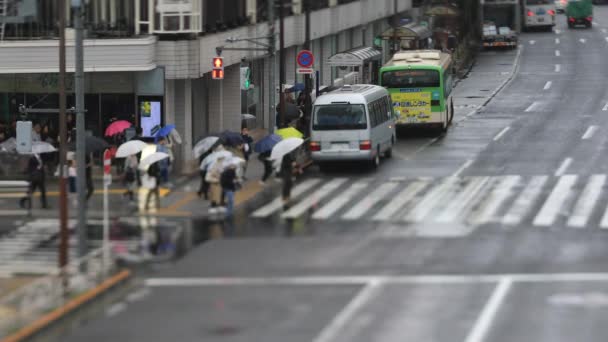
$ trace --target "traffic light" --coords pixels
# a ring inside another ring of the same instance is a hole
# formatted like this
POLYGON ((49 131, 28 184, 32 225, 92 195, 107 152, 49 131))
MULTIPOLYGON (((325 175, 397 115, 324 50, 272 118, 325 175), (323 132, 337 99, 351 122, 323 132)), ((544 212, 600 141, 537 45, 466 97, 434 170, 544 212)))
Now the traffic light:
POLYGON ((250 75, 251 77, 251 71, 249 67, 241 67, 240 70, 240 89, 243 90, 247 90, 250 88, 251 82, 250 75))
POLYGON ((214 57, 213 58, 212 80, 213 79, 220 79, 218 80, 224 79, 224 67, 223 58, 218 56, 214 57))

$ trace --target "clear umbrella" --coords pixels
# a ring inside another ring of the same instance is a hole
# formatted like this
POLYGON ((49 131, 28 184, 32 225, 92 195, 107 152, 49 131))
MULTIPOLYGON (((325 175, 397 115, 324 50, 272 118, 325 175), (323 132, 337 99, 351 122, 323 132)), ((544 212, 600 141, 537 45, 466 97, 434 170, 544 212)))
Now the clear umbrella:
POLYGON ((208 156, 201 162, 200 167, 201 170, 207 169, 207 168, 221 158, 229 158, 233 156, 233 154, 229 151, 224 150, 222 151, 214 152, 208 156))
POLYGON ((194 146, 193 150, 193 154, 195 158, 199 158, 202 155, 208 151, 218 142, 219 138, 217 137, 211 136, 213 137, 207 137, 200 141, 194 146))
POLYGON ((132 140, 127 142, 120 145, 117 150, 116 154, 116 158, 125 158, 129 156, 134 155, 141 152, 148 144, 142 141, 138 140, 132 140))
POLYGON ((295 150, 303 144, 304 140, 300 138, 287 138, 277 143, 272 150, 270 158, 272 160, 280 160, 284 156, 289 153, 295 150))
POLYGON ((42 154, 56 152, 57 150, 52 144, 45 142, 33 142, 32 144, 32 148, 31 153, 22 153, 25 154, 42 154))
POLYGON ((166 159, 170 157, 169 154, 161 152, 156 152, 152 154, 151 154, 142 160, 141 161, 139 167, 140 169, 144 170, 148 168, 151 165, 162 160, 166 159))

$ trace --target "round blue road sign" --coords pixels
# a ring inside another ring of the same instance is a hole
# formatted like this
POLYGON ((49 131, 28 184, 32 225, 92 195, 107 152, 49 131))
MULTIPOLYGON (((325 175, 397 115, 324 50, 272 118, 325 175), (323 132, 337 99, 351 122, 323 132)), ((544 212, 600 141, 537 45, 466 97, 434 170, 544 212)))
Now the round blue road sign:
POLYGON ((312 52, 308 50, 303 50, 298 53, 296 60, 298 65, 303 68, 309 68, 313 66, 314 62, 314 56, 312 52))

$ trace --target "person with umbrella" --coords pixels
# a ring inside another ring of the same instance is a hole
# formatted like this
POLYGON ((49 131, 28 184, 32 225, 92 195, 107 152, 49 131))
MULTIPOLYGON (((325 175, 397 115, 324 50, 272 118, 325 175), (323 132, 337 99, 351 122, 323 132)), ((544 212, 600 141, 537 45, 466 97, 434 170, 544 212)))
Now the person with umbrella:
POLYGON ((126 188, 126 190, 123 196, 128 197, 131 202, 134 200, 134 194, 138 184, 138 159, 137 154, 133 154, 126 157, 125 162, 124 181, 126 188))
POLYGON ((263 163, 264 169, 264 173, 260 181, 261 186, 262 184, 263 186, 272 173, 272 161, 270 160, 271 152, 273 148, 278 142, 282 140, 280 136, 272 134, 265 137, 256 143, 254 149, 258 154, 258 160, 263 163))
POLYGON ((243 155, 245 160, 244 169, 244 173, 246 173, 249 159, 252 152, 253 146, 253 138, 249 135, 249 131, 247 127, 243 126, 241 130, 241 136, 243 140, 243 155))
POLYGON ((44 164, 39 154, 35 153, 29 158, 27 169, 29 184, 27 195, 20 200, 20 205, 23 209, 25 207, 25 203, 28 202, 28 207, 31 207, 31 198, 34 192, 38 189, 40 192, 41 203, 43 210, 48 208, 47 204, 46 193, 44 164))
POLYGON ((221 174, 223 170, 223 163, 226 158, 225 156, 221 155, 216 160, 209 168, 206 175, 205 180, 209 183, 210 187, 210 194, 211 208, 215 209, 217 207, 222 203, 222 191, 220 181, 221 174))
POLYGON ((294 174, 299 171, 299 167, 295 160, 292 153, 288 153, 283 156, 282 160, 279 174, 282 180, 282 196, 284 209, 287 210, 289 206, 290 202, 291 192, 293 186, 294 178, 294 174))
POLYGON ((236 170, 238 166, 236 162, 227 161, 228 164, 222 172, 220 178, 220 182, 222 189, 224 198, 226 202, 226 217, 231 217, 233 213, 234 207, 234 196, 237 189, 237 174, 236 170))
POLYGON ((155 208, 158 210, 160 207, 160 192, 161 170, 157 162, 150 165, 147 171, 146 178, 145 186, 148 190, 145 203, 145 210, 148 211, 149 209, 149 204, 153 195, 155 198, 155 208))
MULTIPOLYGON (((169 182, 169 169, 171 161, 171 158, 167 158, 159 161, 160 175, 161 184, 165 184, 169 182)), ((159 139, 159 144, 157 148, 157 152, 161 152, 166 153, 170 155, 170 150, 167 144, 168 142, 166 136, 159 139)))

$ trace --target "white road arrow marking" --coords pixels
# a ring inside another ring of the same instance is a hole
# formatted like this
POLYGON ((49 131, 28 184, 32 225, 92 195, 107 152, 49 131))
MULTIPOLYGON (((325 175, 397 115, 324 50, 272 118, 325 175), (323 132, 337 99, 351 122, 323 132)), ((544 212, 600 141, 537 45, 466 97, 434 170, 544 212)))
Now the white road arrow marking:
POLYGON ((543 89, 545 90, 549 90, 552 86, 552 81, 548 81, 545 85, 543 89))

